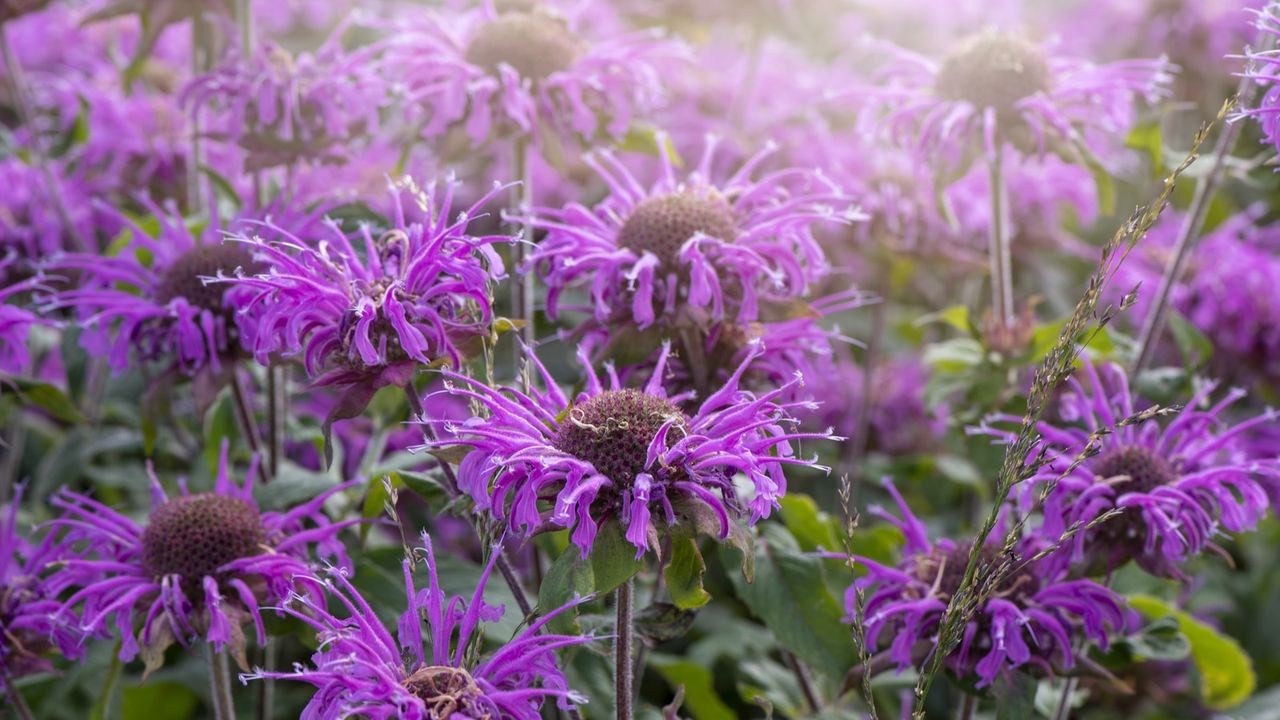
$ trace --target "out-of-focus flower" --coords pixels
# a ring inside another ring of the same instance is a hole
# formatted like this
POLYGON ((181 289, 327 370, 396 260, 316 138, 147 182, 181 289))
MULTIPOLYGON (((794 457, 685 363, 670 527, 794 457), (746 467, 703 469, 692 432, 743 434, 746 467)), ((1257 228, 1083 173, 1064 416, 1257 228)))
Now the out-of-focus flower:
POLYGON ((405 559, 403 569, 408 608, 399 620, 394 637, 341 570, 332 570, 324 584, 344 612, 339 615, 314 598, 297 597, 283 610, 315 630, 320 646, 309 666, 297 666, 293 672, 257 672, 241 677, 252 680, 267 678, 301 681, 317 687, 302 716, 319 720, 336 720, 356 716, 374 719, 435 720, 443 718, 491 718, 495 720, 539 720, 543 704, 552 697, 563 710, 586 700, 570 689, 557 663, 556 650, 589 643, 592 637, 558 635, 542 632, 549 621, 574 605, 551 609, 490 655, 477 660, 473 653, 482 623, 500 620, 504 608, 487 605, 482 594, 501 546, 493 548, 490 561, 471 597, 447 596, 440 586, 431 538, 422 535, 429 585, 420 591, 414 587, 412 559, 405 559))
MULTIPOLYGON (((1087 532, 1078 532, 1047 561, 1059 567, 1078 564, 1090 572, 1106 573, 1132 560, 1153 574, 1181 577, 1179 565, 1208 548, 1222 531, 1241 532, 1252 529, 1270 507, 1264 485, 1280 480, 1280 459, 1252 459, 1238 444, 1253 427, 1276 422, 1280 414, 1273 409, 1231 426, 1225 417, 1230 406, 1246 394, 1236 389, 1214 404, 1206 404, 1217 384, 1207 384, 1165 425, 1154 419, 1137 420, 1139 411, 1149 407, 1131 393, 1124 370, 1114 364, 1097 367, 1087 363, 1080 376, 1069 379, 1067 393, 1060 399, 1060 421, 1038 423, 1046 460, 1023 485, 1022 505, 1030 510, 1040 495, 1053 483, 1042 509, 1043 523, 1038 532, 1048 538, 1059 538, 1077 523, 1085 525, 1116 508, 1122 513, 1087 532), (1085 450, 1091 434, 1098 434, 1097 451, 1075 467, 1076 458, 1085 450)), ((969 433, 991 435, 1004 443, 1015 436, 1002 426, 1020 421, 1017 417, 997 415, 981 426, 969 429, 969 433)))
POLYGON ((811 230, 819 222, 848 222, 862 218, 848 197, 821 173, 798 169, 781 170, 753 179, 754 171, 774 149, 761 150, 726 181, 718 183, 710 176, 717 143, 709 139, 699 164, 687 178, 678 178, 669 157, 664 154, 662 176, 646 190, 616 156, 604 150, 588 160, 606 182, 611 193, 593 209, 574 203, 562 208, 535 208, 531 224, 548 233, 530 257, 531 268, 548 284, 547 313, 555 318, 561 310, 561 295, 570 290, 589 291, 590 305, 584 309, 606 327, 634 326, 642 330, 656 323, 671 331, 684 322, 703 326, 726 319, 748 324, 767 314, 771 305, 786 304, 804 294, 829 268, 811 230))
POLYGON ((131 354, 142 360, 170 359, 185 372, 194 372, 206 366, 218 369, 223 361, 239 349, 233 310, 227 295, 243 291, 224 284, 211 284, 205 280, 259 269, 248 246, 222 242, 221 227, 214 221, 202 229, 190 227, 172 204, 165 211, 148 200, 140 201, 159 225, 154 237, 136 221, 117 211, 108 210, 130 234, 127 244, 116 254, 70 253, 54 257, 48 264, 52 271, 74 276, 78 285, 50 296, 48 308, 73 308, 84 331, 80 340, 92 356, 106 356, 117 373, 130 367, 131 354))
POLYGON ((393 35, 380 45, 380 66, 392 89, 421 121, 423 134, 434 137, 458 126, 476 146, 495 136, 516 132, 538 140, 544 132, 574 136, 590 141, 602 135, 618 138, 627 132, 634 117, 655 104, 662 95, 661 66, 680 54, 679 47, 648 31, 598 38, 582 27, 541 7, 516 7, 508 11, 487 3, 485 7, 469 12, 428 12, 389 28, 393 35))
POLYGON ((90 189, 82 176, 68 176, 60 164, 51 164, 49 168, 58 187, 52 188, 40 169, 15 157, 0 159, 0 183, 7 189, 0 200, 0 253, 17 255, 28 263, 75 247, 52 192, 60 192, 75 232, 82 238, 93 238, 99 228, 109 232, 112 223, 100 213, 93 213, 90 189))
POLYGON ((941 61, 885 43, 875 45, 888 56, 876 73, 881 86, 866 91, 873 99, 883 103, 886 113, 879 121, 894 140, 917 151, 921 157, 944 164, 940 171, 963 172, 975 156, 993 158, 1000 147, 1009 143, 1027 153, 1055 152, 1070 157, 1113 147, 1117 137, 1123 138, 1134 120, 1135 101, 1140 98, 1150 102, 1162 97, 1169 79, 1169 68, 1164 60, 1128 60, 1099 65, 1057 54, 1015 32, 990 29, 960 40, 941 61))
MULTIPOLYGON (((924 393, 928 378, 928 370, 916 358, 904 357, 886 358, 873 369, 869 410, 867 447, 896 456, 931 449, 940 439, 947 425, 946 408, 930 408, 925 406, 924 393)), ((853 437, 858 431, 857 424, 864 400, 865 369, 856 365, 843 355, 825 364, 820 364, 807 384, 808 392, 821 403, 816 410, 806 416, 806 422, 816 427, 831 427, 840 436, 853 437)))
POLYGON ((337 34, 315 53, 294 56, 276 44, 262 44, 248 60, 233 52, 217 70, 194 79, 183 92, 183 104, 194 109, 211 103, 215 111, 215 128, 210 134, 215 138, 236 143, 246 152, 245 169, 254 170, 306 161, 337 164, 346 161, 351 143, 377 131, 385 90, 369 62, 369 50, 344 52, 337 34))
MULTIPOLYGON (((1086 579, 1069 580, 1063 571, 1031 558, 1038 550, 1032 538, 1007 555, 998 544, 985 546, 979 554, 991 594, 976 607, 963 632, 959 646, 943 662, 958 678, 976 678, 976 688, 990 685, 1005 671, 1021 669, 1051 676, 1073 669, 1085 642, 1107 647, 1110 634, 1125 630, 1131 620, 1121 598, 1110 589, 1086 579)), ((868 644, 877 648, 887 636, 889 657, 899 670, 915 667, 937 646, 941 616, 962 582, 973 543, 929 539, 926 526, 913 514, 892 483, 885 484, 898 506, 900 519, 876 506, 870 510, 902 531, 906 538, 902 561, 894 568, 862 557, 857 560, 868 572, 846 591, 847 620, 863 622, 868 644), (863 611, 858 617, 858 593, 866 593, 863 611)))
POLYGON ((11 252, 0 258, 0 371, 13 374, 22 374, 32 369, 28 340, 30 329, 35 326, 52 326, 56 324, 53 320, 39 316, 24 305, 16 305, 8 302, 10 298, 28 296, 34 292, 45 290, 44 278, 39 275, 19 280, 10 280, 11 274, 17 264, 16 255, 11 252))
POLYGON ((641 389, 624 388, 613 371, 606 387, 580 350, 578 360, 587 373, 585 389, 570 402, 534 354, 528 355, 545 389, 494 389, 461 374, 445 371, 451 394, 474 399, 487 413, 464 422, 423 420, 439 429, 440 440, 426 447, 470 446, 458 469, 460 488, 474 499, 478 508, 510 523, 511 527, 529 536, 548 527, 573 528, 571 539, 587 556, 602 521, 617 519, 640 557, 649 549, 657 550, 661 529, 682 522, 727 539, 743 516, 752 523, 769 516, 786 490, 786 465, 818 467, 814 460, 795 456, 794 443, 805 439, 830 439, 830 433, 796 432, 791 414, 797 404, 779 401, 800 379, 759 395, 738 387, 751 356, 718 388, 690 415, 680 407, 689 394, 668 397, 662 382, 670 346, 666 345, 647 384, 641 389))
MULTIPOLYGON (((0 509, 0 672, 12 679, 36 672, 53 670, 45 655, 54 648, 66 657, 77 658, 80 653, 76 635, 70 628, 55 621, 53 615, 60 606, 56 589, 48 579, 47 568, 59 557, 55 539, 47 535, 37 543, 30 540, 18 531, 18 512, 25 489, 20 485, 11 503, 0 509)), ((0 698, 6 688, 0 687, 0 698)))
MULTIPOLYGON (((1260 224, 1262 212, 1260 208, 1230 217, 1197 242, 1181 280, 1171 288, 1170 305, 1212 342, 1213 355, 1209 364, 1217 376, 1239 382, 1258 380, 1280 383, 1280 226, 1260 224)), ((1132 288, 1141 283, 1141 290, 1132 311, 1137 319, 1147 315, 1184 218, 1182 213, 1170 212, 1165 215, 1121 267, 1114 287, 1132 288)))
POLYGON ((220 652, 226 649, 246 668, 244 624, 253 622, 259 645, 267 640, 262 618, 262 603, 280 603, 299 590, 320 591, 319 584, 309 580, 311 551, 333 562, 349 565, 339 531, 361 519, 331 522, 321 509, 327 499, 353 484, 339 485, 286 512, 262 512, 252 497, 256 457, 241 488, 230 479, 225 442, 213 491, 190 494, 183 485, 181 496, 169 498, 152 473, 152 508, 144 526, 90 498, 62 489, 51 502, 62 514, 50 523, 67 555, 51 578, 66 598, 54 617, 73 624, 87 637, 120 637, 120 660, 129 661, 140 653, 150 672, 163 663, 163 651, 175 641, 185 645, 204 639, 220 652))

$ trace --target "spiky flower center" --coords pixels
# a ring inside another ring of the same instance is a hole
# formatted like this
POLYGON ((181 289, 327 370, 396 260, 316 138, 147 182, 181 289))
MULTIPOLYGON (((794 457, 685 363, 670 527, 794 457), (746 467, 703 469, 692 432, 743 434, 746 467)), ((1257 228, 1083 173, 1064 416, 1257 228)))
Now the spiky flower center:
POLYGON ((1146 493, 1156 488, 1174 483, 1178 477, 1177 472, 1167 460, 1147 448, 1139 446, 1124 446, 1105 453, 1094 462, 1093 472, 1099 477, 1107 480, 1123 476, 1126 478, 1112 483, 1117 497, 1122 494, 1131 492, 1146 493))
POLYGON ((672 423, 666 437, 668 448, 689 432, 688 418, 677 406, 665 398, 631 389, 605 391, 570 408, 552 444, 559 449, 591 464, 601 474, 613 481, 615 487, 629 486, 637 474, 645 471, 647 451, 661 427, 668 422, 672 423))
POLYGON ((491 75, 497 76, 502 65, 509 65, 523 78, 538 82, 557 72, 565 71, 575 62, 580 52, 579 40, 562 21, 536 12, 506 12, 479 28, 467 48, 464 56, 466 61, 483 69, 491 75))
POLYGON ((1002 115, 1012 114, 1016 103, 1024 98, 1050 90, 1051 74, 1049 63, 1043 52, 1034 44, 1020 35, 996 30, 988 30, 963 42, 946 57, 935 79, 935 92, 944 99, 968 101, 979 109, 993 108, 1002 115))
POLYGON ((143 567, 155 578, 178 574, 186 583, 199 583, 203 577, 216 575, 219 568, 235 560, 260 554, 266 539, 266 532, 259 513, 253 504, 241 498, 211 493, 205 493, 171 499, 153 511, 143 535, 143 567))
MULTIPOLYGON (((949 600, 961 585, 972 547, 972 543, 962 543, 950 549, 935 547, 931 553, 916 556, 914 566, 908 571, 916 580, 929 586, 932 595, 944 600, 949 600)), ((979 569, 988 572, 999 572, 1003 575, 992 597, 998 597, 1022 603, 1040 590, 1040 581, 1028 563, 1023 563, 1019 559, 1004 557, 997 547, 985 546, 980 553, 979 569)))
POLYGON ((427 712, 426 717, 436 720, 444 720, 459 712, 467 717, 484 718, 491 717, 483 707, 475 707, 482 692, 472 677, 465 669, 446 666, 428 666, 419 669, 403 681, 404 687, 425 704, 427 712))
POLYGON ((626 219, 618 234, 618 244, 640 255, 645 251, 652 252, 666 269, 677 267, 679 251, 685 242, 699 233, 728 242, 735 240, 738 234, 733 208, 726 198, 714 188, 687 188, 672 193, 651 197, 638 204, 626 219))
POLYGON ((241 243, 222 243, 220 244, 200 245, 178 257, 162 274, 157 291, 157 302, 164 304, 180 297, 194 307, 216 314, 225 313, 224 295, 229 285, 224 283, 205 283, 201 277, 216 277, 220 272, 227 276, 233 275, 238 267, 248 274, 253 274, 261 270, 249 251, 241 243))

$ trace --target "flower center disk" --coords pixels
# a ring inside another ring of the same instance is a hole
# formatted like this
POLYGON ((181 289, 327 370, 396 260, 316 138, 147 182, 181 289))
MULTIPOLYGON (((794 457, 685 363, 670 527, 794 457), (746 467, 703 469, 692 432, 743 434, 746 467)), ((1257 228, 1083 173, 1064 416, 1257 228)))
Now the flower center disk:
POLYGON ((1116 496, 1133 492, 1147 493, 1159 487, 1169 485, 1177 480, 1178 474, 1168 461, 1146 448, 1137 446, 1128 446, 1116 449, 1103 454, 1094 462, 1093 471, 1098 477, 1108 479, 1126 475, 1128 479, 1113 483, 1116 496))
POLYGON ((260 554, 266 539, 266 532, 257 509, 248 501, 235 497, 207 493, 172 499, 153 511, 143 535, 143 566, 154 578, 177 575, 190 582, 199 582, 203 577, 215 575, 220 567, 235 560, 260 554))
POLYGON ((688 419, 681 410, 667 399, 632 389, 606 391, 570 408, 553 443, 555 447, 593 465, 596 470, 619 486, 630 486, 637 474, 644 472, 647 449, 663 425, 672 422, 667 435, 668 448, 688 433, 688 419))
POLYGON ((228 285, 223 283, 206 284, 200 277, 216 277, 221 270, 223 275, 232 275, 238 267, 248 274, 259 272, 261 266, 253 260, 251 253, 239 243, 224 243, 215 245, 200 245, 180 256, 162 275, 157 292, 157 302, 166 304, 179 296, 194 307, 216 314, 225 312, 223 300, 228 285))
POLYGON ((935 79, 935 92, 944 99, 968 101, 979 109, 994 108, 1003 116, 1012 114, 1017 101, 1050 89, 1051 73, 1048 60, 1036 45, 1016 34, 992 30, 969 38, 947 56, 935 79))
POLYGON ((636 206, 619 231, 617 244, 638 254, 648 251, 656 256, 664 268, 670 269, 677 266, 679 251, 686 241, 698 233, 727 242, 735 240, 738 234, 732 207, 722 194, 711 188, 687 189, 646 199, 636 206))
POLYGON ((484 69, 491 76, 498 76, 500 67, 505 64, 511 67, 523 78, 538 82, 557 72, 565 71, 574 64, 579 54, 579 41, 562 21, 537 13, 507 12, 480 27, 467 47, 464 57, 467 62, 484 69))
POLYGON ((443 720, 457 713, 463 713, 468 717, 488 718, 487 708, 477 706, 481 691, 469 673, 464 669, 446 666, 427 666, 419 669, 403 681, 404 687, 425 704, 428 718, 443 720))
MULTIPOLYGON (((918 556, 909 572, 918 581, 934 588, 933 594, 939 598, 949 600, 961 585, 972 547, 972 543, 963 543, 949 550, 935 548, 930 554, 918 556)), ((996 547, 984 547, 980 554, 979 571, 992 572, 1008 563, 1012 563, 1011 567, 1002 579, 992 596, 1021 602, 1033 595, 1039 590, 1040 582, 1033 571, 1030 563, 1023 563, 1019 558, 1005 558, 996 547)))

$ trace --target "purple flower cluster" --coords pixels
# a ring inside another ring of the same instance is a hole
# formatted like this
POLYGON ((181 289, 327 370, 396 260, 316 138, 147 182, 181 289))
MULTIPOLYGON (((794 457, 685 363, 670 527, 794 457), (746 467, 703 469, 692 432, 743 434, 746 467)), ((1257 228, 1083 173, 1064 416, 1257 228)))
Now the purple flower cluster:
POLYGON ((751 357, 742 363, 724 385, 687 413, 682 406, 691 400, 688 394, 668 396, 662 382, 669 345, 664 345, 654 373, 642 389, 625 388, 611 368, 606 386, 580 351, 579 361, 586 374, 586 386, 571 402, 535 355, 528 356, 545 389, 492 388, 464 375, 445 370, 449 393, 476 401, 484 412, 463 422, 424 422, 439 426, 441 439, 426 446, 431 449, 453 446, 470 447, 458 470, 460 488, 485 510, 527 536, 549 528, 572 528, 571 540, 587 557, 601 523, 613 519, 624 525, 626 538, 642 557, 647 550, 657 550, 662 529, 683 522, 702 530, 700 519, 711 513, 720 539, 728 537, 739 518, 754 523, 769 516, 788 487, 783 469, 789 465, 816 466, 815 461, 795 456, 794 444, 805 439, 831 439, 830 433, 796 432, 791 414, 797 405, 779 400, 800 378, 759 396, 738 386, 751 357), (744 494, 734 475, 742 475, 751 492, 744 494))
POLYGON ((244 624, 253 623, 259 645, 267 641, 262 615, 265 603, 279 602, 298 591, 319 592, 319 584, 308 579, 312 549, 322 557, 349 567, 339 532, 360 519, 331 522, 321 509, 328 498, 354 484, 339 485, 286 512, 262 511, 252 497, 257 461, 251 465, 242 487, 230 479, 226 444, 222 447, 214 490, 191 494, 183 484, 181 495, 169 497, 152 473, 152 508, 143 526, 92 498, 62 489, 51 502, 62 514, 49 524, 58 535, 62 562, 55 578, 59 593, 68 593, 53 617, 89 637, 119 637, 121 660, 130 660, 140 654, 151 671, 163 663, 163 651, 175 641, 185 646, 197 640, 207 641, 219 652, 227 649, 246 668, 244 624))
MULTIPOLYGON (((975 677, 978 689, 990 685, 1003 671, 1022 668, 1056 676, 1077 666, 1077 637, 1107 648, 1110 634, 1125 630, 1132 620, 1120 597, 1106 587, 1085 579, 1069 580, 1063 571, 1033 557, 1038 549, 1030 539, 1008 554, 997 545, 987 545, 979 554, 991 586, 966 623, 959 647, 945 659, 947 668, 961 678, 975 677)), ((863 557, 857 559, 868 571, 846 592, 846 612, 864 622, 867 642, 876 648, 888 637, 888 657, 899 670, 918 666, 936 645, 940 621, 944 610, 959 587, 973 546, 944 539, 930 542, 926 526, 912 512, 891 482, 885 486, 898 505, 900 518, 874 506, 870 511, 899 529, 906 538, 902 561, 894 568, 863 557), (867 594, 860 613, 858 595, 867 594)))
POLYGON ((422 549, 429 579, 428 587, 416 590, 412 574, 417 560, 409 557, 402 562, 407 605, 393 636, 341 569, 331 569, 326 580, 316 579, 338 603, 340 615, 316 598, 294 595, 283 610, 316 631, 320 646, 309 667, 301 666, 289 673, 261 671, 242 676, 247 679, 275 678, 300 681, 316 686, 316 692, 300 716, 306 720, 337 720, 358 715, 373 719, 436 720, 450 717, 539 720, 544 701, 552 697, 563 710, 586 699, 570 690, 557 662, 556 651, 592 641, 590 636, 564 636, 544 632, 545 625, 574 604, 544 613, 494 653, 477 662, 473 659, 482 623, 500 620, 504 609, 484 602, 484 590, 501 546, 497 545, 471 597, 448 597, 441 588, 431 538, 424 533, 422 549))

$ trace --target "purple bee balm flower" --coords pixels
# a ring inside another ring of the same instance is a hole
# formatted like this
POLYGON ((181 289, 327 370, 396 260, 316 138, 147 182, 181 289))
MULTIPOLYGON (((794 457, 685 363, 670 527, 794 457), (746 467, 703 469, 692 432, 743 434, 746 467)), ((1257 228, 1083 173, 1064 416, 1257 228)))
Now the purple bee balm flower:
MULTIPOLYGON (((1269 505, 1264 485, 1280 481, 1280 460, 1252 458, 1242 448, 1242 442, 1253 427, 1275 422, 1280 414, 1273 409, 1231 426, 1225 417, 1230 406, 1246 393, 1235 389, 1214 405, 1207 402, 1216 384, 1207 384, 1164 426, 1157 420, 1121 423, 1150 405, 1131 393, 1124 370, 1114 365, 1094 366, 1087 361, 1082 372, 1069 380, 1066 394, 1060 399, 1060 422, 1039 423, 1045 462, 1023 486, 1022 503, 1030 511, 1047 483, 1058 482, 1043 504, 1040 535, 1057 539, 1077 523, 1086 524, 1115 508, 1123 513, 1092 530, 1077 533, 1050 560, 1059 566, 1080 564, 1089 574, 1109 572, 1132 559, 1152 574, 1180 577, 1179 565, 1208 548, 1214 548, 1213 539, 1224 531, 1249 531, 1265 515, 1269 505), (1103 432, 1097 453, 1076 467, 1071 467, 1094 432, 1103 432)), ((1013 432, 986 423, 968 432, 993 436, 1003 443, 1012 440, 1013 432)), ((1020 418, 996 414, 987 422, 1018 423, 1020 418)))
POLYGON ((671 345, 666 344, 647 383, 641 389, 625 388, 611 366, 606 387, 579 349, 578 360, 587 373, 585 389, 570 401, 534 354, 528 356, 545 386, 542 390, 495 389, 453 371, 444 372, 450 394, 474 400, 486 413, 463 422, 426 420, 444 430, 427 447, 470 446, 458 472, 460 489, 472 497, 480 511, 487 511, 529 536, 547 528, 573 528, 571 539, 587 556, 601 522, 617 518, 640 558, 647 549, 657 549, 661 525, 689 522, 697 531, 713 530, 720 539, 728 538, 742 515, 752 523, 769 516, 788 487, 784 471, 787 464, 826 469, 795 454, 793 444, 803 439, 831 439, 831 433, 794 433, 791 411, 800 404, 779 401, 801 381, 797 376, 773 390, 758 395, 739 388, 740 379, 753 357, 748 357, 729 378, 690 415, 680 407, 692 393, 668 397, 662 381, 671 345), (549 507, 542 501, 555 497, 549 507))
POLYGON ((488 3, 469 13, 423 12, 421 18, 391 26, 392 37, 377 46, 381 52, 379 63, 393 90, 421 120, 423 133, 431 138, 458 126, 475 145, 496 135, 515 132, 538 139, 544 131, 591 140, 602 134, 617 138, 626 133, 634 117, 656 104, 662 93, 661 68, 679 53, 679 47, 648 31, 604 38, 588 36, 578 24, 539 8, 517 8, 505 13, 488 3))
MULTIPOLYGON (((55 648, 68 658, 77 658, 80 650, 75 633, 68 627, 54 621, 53 615, 60 606, 57 594, 46 573, 50 564, 58 559, 58 548, 53 537, 47 536, 38 543, 33 543, 18 531, 18 511, 25 489, 19 485, 11 504, 0 510, 0 671, 10 680, 31 673, 52 670, 45 654, 55 648)), ((0 686, 0 697, 5 688, 0 686)))
POLYGON ((1128 60, 1099 65, 1058 55, 1015 32, 990 29, 962 40, 940 61, 883 42, 876 45, 891 56, 878 73, 883 86, 869 92, 884 103, 887 113, 881 121, 894 139, 936 162, 942 160, 950 171, 963 170, 976 153, 993 158, 998 148, 1008 143, 1028 153, 1064 152, 1070 155, 1112 147, 1104 141, 1124 136, 1133 121, 1135 99, 1157 100, 1165 91, 1170 74, 1164 60, 1128 60))
POLYGON ((247 170, 294 164, 301 160, 331 163, 344 163, 352 140, 377 131, 384 92, 368 61, 368 51, 348 53, 342 49, 339 30, 314 54, 294 55, 274 44, 264 44, 247 60, 234 50, 221 67, 192 81, 183 92, 183 104, 196 109, 210 103, 215 108, 213 137, 237 143, 247 154, 245 165, 247 170))
MULTIPOLYGON (((1260 223, 1266 209, 1257 207, 1227 219, 1198 240, 1180 282, 1171 287, 1170 305, 1213 343, 1210 365, 1216 376, 1236 382, 1280 382, 1280 225, 1260 223)), ((1114 287, 1157 288, 1184 219, 1182 213, 1170 212, 1153 228, 1120 269, 1114 287)), ((1137 318, 1145 317, 1150 311, 1152 293, 1141 292, 1132 311, 1137 318)), ((1121 294, 1112 292, 1114 301, 1121 294)))
POLYGON ((497 186, 465 211, 454 215, 452 205, 458 182, 448 181, 439 189, 434 183, 421 191, 408 179, 392 186, 393 209, 389 228, 380 232, 365 224, 357 232, 359 246, 333 221, 328 221, 324 240, 306 241, 286 229, 268 225, 282 237, 278 243, 238 234, 235 238, 264 262, 264 272, 227 279, 241 291, 236 297, 242 327, 259 362, 268 363, 272 354, 301 357, 307 372, 319 385, 404 384, 418 366, 444 363, 460 366, 488 330, 492 317, 489 282, 502 278, 505 270, 492 244, 511 239, 505 236, 472 236, 467 233, 470 223, 485 215, 480 208, 508 188, 497 186))
MULTIPOLYGON (((874 368, 871 386, 872 394, 869 411, 867 447, 896 456, 925 451, 936 446, 944 434, 947 423, 947 407, 926 407, 924 393, 928 380, 928 369, 912 356, 885 358, 874 368)), ((857 423, 863 404, 863 390, 866 385, 865 370, 842 356, 818 366, 807 383, 808 391, 822 402, 817 409, 805 416, 806 424, 819 427, 832 427, 842 436, 853 437, 858 430, 857 423)))
MULTIPOLYGON (((1280 148, 1280 49, 1274 49, 1275 40, 1271 39, 1272 49, 1245 50, 1246 65, 1244 76, 1250 78, 1264 91, 1256 107, 1240 109, 1234 116, 1234 120, 1246 117, 1254 119, 1262 130, 1264 142, 1280 148)), ((1271 2, 1266 8, 1254 11, 1256 15, 1255 26, 1261 38, 1269 36, 1280 39, 1280 8, 1271 2)))
POLYGON ((822 252, 811 231, 818 222, 847 222, 861 218, 846 195, 821 173, 797 169, 781 170, 753 180, 753 173, 774 149, 761 150, 726 181, 718 184, 710 177, 717 141, 709 139, 697 168, 684 180, 677 177, 670 158, 664 153, 660 178, 647 190, 611 151, 596 152, 588 161, 608 185, 609 195, 592 210, 574 202, 563 208, 535 208, 531 224, 548 233, 530 257, 530 267, 548 284, 547 313, 554 318, 561 312, 561 295, 572 289, 589 293, 590 306, 571 308, 590 312, 596 321, 608 327, 629 325, 643 329, 658 323, 665 329, 692 322, 700 325, 730 319, 744 324, 761 319, 773 305, 786 304, 804 294, 828 269, 822 252))
POLYGON ((485 604, 483 592, 500 548, 495 548, 472 597, 446 596, 440 585, 431 540, 423 535, 429 586, 420 591, 414 587, 412 559, 403 562, 405 588, 409 604, 393 635, 341 570, 332 570, 324 584, 346 613, 336 614, 312 598, 297 597, 283 610, 316 630, 320 646, 309 667, 303 665, 288 673, 256 671, 242 679, 276 678, 306 682, 318 689, 300 716, 305 720, 336 720, 356 716, 374 719, 434 720, 442 718, 483 718, 495 720, 539 720, 543 704, 552 697, 563 710, 586 699, 570 690, 556 660, 557 650, 591 642, 590 636, 566 636, 541 633, 547 623, 576 602, 542 616, 484 659, 471 659, 480 623, 500 620, 504 608, 485 604))
MULTIPOLYGON (((13 281, 6 287, 0 287, 0 373, 21 374, 31 371, 31 360, 28 345, 28 338, 31 328, 38 325, 55 326, 55 321, 35 315, 26 305, 15 305, 8 302, 12 297, 30 297, 30 292, 48 290, 43 284, 43 278, 39 275, 22 280, 13 281)), ((17 263, 16 256, 11 253, 4 257, 0 257, 0 282, 8 282, 7 277, 17 263)))
POLYGON ((62 163, 50 162, 49 167, 57 186, 52 187, 40 169, 13 156, 0 161, 0 186, 8 188, 0 199, 0 253, 17 252, 22 258, 33 262, 49 255, 75 247, 75 243, 60 212, 53 192, 60 192, 75 235, 81 238, 93 238, 97 228, 105 234, 112 234, 115 225, 92 210, 91 189, 81 175, 67 175, 62 163))
POLYGON ((262 616, 262 603, 281 601, 298 590, 319 591, 319 586, 306 580, 310 575, 310 551, 344 565, 350 565, 338 531, 361 520, 330 522, 321 509, 326 500, 355 483, 341 484, 286 512, 262 512, 251 494, 258 461, 252 461, 243 488, 228 477, 227 444, 223 443, 214 490, 191 494, 181 482, 182 495, 169 498, 152 472, 152 510, 143 525, 88 497, 61 489, 52 502, 62 515, 50 523, 69 556, 59 567, 54 578, 60 591, 69 593, 56 617, 76 624, 85 637, 110 637, 114 632, 121 641, 120 660, 129 661, 141 652, 149 673, 163 662, 163 650, 175 641, 185 646, 202 639, 220 652, 227 647, 242 667, 246 667, 243 624, 253 622, 259 645, 267 641, 262 616))
POLYGON ((207 365, 216 370, 240 348, 229 296, 242 291, 227 285, 208 283, 208 279, 259 269, 248 246, 222 242, 221 228, 216 222, 208 224, 202 232, 193 232, 171 203, 165 212, 149 201, 141 201, 158 223, 159 232, 153 238, 136 221, 117 211, 108 210, 131 234, 128 245, 113 257, 87 253, 71 253, 55 257, 48 266, 55 272, 78 277, 78 286, 54 294, 48 301, 49 308, 74 308, 84 329, 81 342, 92 356, 106 356, 116 372, 129 368, 132 353, 144 361, 168 357, 182 370, 191 374, 207 365))
MULTIPOLYGON (((1014 552, 1006 555, 998 544, 987 545, 981 553, 982 569, 1000 579, 990 596, 976 607, 955 650, 945 660, 946 667, 959 678, 974 679, 976 688, 988 687, 1003 671, 1021 669, 1052 675, 1072 669, 1083 651, 1081 640, 1106 647, 1111 633, 1126 630, 1133 619, 1118 594, 1087 579, 1068 580, 1062 570, 1032 559, 1038 540, 1028 539, 1014 552)), ((853 621, 858 611, 858 593, 864 593, 862 618, 869 646, 880 647, 882 637, 891 638, 886 652, 899 671, 918 666, 937 644, 941 616, 961 582, 973 543, 947 540, 930 541, 926 526, 914 515, 891 482, 885 485, 899 507, 900 519, 877 506, 869 510, 901 530, 906 538, 902 560, 895 568, 864 558, 857 559, 868 571, 846 591, 847 621, 853 621)))

